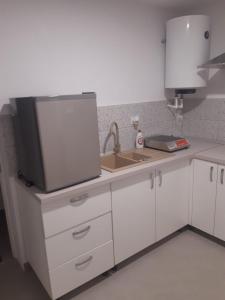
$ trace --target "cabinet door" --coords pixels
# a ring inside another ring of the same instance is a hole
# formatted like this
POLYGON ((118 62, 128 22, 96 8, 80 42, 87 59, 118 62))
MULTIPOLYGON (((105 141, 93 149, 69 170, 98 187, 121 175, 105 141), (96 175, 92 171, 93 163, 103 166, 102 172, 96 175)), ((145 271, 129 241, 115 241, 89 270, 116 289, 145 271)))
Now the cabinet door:
POLYGON ((225 166, 219 166, 218 169, 217 191, 216 205, 215 222, 215 226, 214 235, 219 238, 223 240, 225 240, 225 175, 225 166))
POLYGON ((190 170, 189 161, 174 163, 169 166, 161 168, 157 170, 156 185, 156 233, 157 241, 167 236, 188 224, 188 213, 190 178, 190 170))
POLYGON ((193 189, 193 194, 192 217, 192 225, 197 228, 201 230, 210 234, 213 234, 214 229, 215 207, 216 196, 217 176, 217 165, 213 163, 208 162, 199 160, 195 160, 194 163, 193 189))
POLYGON ((119 182, 112 183, 112 201, 113 223, 114 244, 115 256, 115 263, 117 264, 155 242, 155 200, 154 177, 154 173, 150 174, 143 174, 133 177, 128 178, 119 182))

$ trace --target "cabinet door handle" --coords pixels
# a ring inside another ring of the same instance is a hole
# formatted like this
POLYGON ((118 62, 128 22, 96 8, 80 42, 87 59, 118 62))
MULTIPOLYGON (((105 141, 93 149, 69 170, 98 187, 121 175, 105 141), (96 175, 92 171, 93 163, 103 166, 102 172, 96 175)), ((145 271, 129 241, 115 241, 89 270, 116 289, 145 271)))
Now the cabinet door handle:
POLYGON ((87 200, 89 196, 88 193, 86 193, 84 194, 79 196, 75 198, 70 199, 70 203, 74 206, 79 206, 86 202, 86 200, 87 200))
POLYGON ((90 231, 91 227, 89 224, 88 226, 83 229, 79 231, 73 232, 72 234, 74 238, 79 238, 81 234, 82 236, 82 237, 88 233, 90 231))
POLYGON ((93 259, 93 256, 89 256, 88 258, 81 262, 75 264, 76 269, 77 268, 81 267, 89 262, 93 259))
POLYGON ((162 171, 160 171, 158 172, 159 180, 159 187, 163 186, 162 185, 162 171))
POLYGON ((152 172, 150 175, 151 185, 151 189, 155 188, 154 187, 154 175, 152 172))
POLYGON ((224 183, 224 169, 221 169, 220 180, 222 186, 224 183))
POLYGON ((210 168, 210 182, 213 182, 213 174, 214 168, 212 165, 210 168))

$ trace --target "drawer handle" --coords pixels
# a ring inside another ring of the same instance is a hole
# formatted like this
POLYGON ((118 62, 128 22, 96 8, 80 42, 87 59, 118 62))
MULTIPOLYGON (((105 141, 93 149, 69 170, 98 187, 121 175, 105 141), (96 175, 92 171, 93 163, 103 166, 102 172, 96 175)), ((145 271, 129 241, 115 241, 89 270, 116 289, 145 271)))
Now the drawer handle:
POLYGON ((70 199, 70 203, 74 206, 79 206, 85 203, 89 196, 87 193, 82 195, 81 195, 76 198, 74 198, 70 199))
POLYGON ((214 167, 212 167, 214 166, 210 167, 210 182, 213 182, 213 175, 214 167))
POLYGON ((225 184, 224 183, 224 169, 221 169, 221 175, 220 177, 221 185, 225 184))
POLYGON ((152 172, 150 175, 151 185, 151 189, 155 188, 154 187, 154 175, 152 172))
POLYGON ((81 230, 76 232, 73 232, 72 234, 74 238, 80 238, 81 236, 79 235, 82 235, 82 237, 88 233, 90 231, 91 227, 89 224, 88 226, 81 230))
POLYGON ((159 187, 163 186, 162 185, 162 171, 160 171, 158 172, 159 180, 159 187))
POLYGON ((76 269, 77 268, 81 267, 86 264, 90 262, 93 258, 93 256, 89 256, 88 258, 81 262, 75 264, 76 269))

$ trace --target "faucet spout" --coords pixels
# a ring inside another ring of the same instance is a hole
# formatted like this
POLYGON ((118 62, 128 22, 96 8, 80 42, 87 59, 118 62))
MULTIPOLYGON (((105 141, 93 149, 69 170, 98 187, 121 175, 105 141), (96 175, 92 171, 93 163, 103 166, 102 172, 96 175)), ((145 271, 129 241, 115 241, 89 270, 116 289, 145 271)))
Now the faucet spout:
POLYGON ((106 150, 107 144, 111 136, 113 136, 114 143, 114 147, 113 150, 115 154, 119 153, 121 150, 121 148, 119 138, 119 128, 117 123, 116 122, 112 122, 110 126, 109 134, 107 135, 104 145, 104 149, 103 151, 105 154, 106 150), (114 129, 115 126, 115 131, 114 129))

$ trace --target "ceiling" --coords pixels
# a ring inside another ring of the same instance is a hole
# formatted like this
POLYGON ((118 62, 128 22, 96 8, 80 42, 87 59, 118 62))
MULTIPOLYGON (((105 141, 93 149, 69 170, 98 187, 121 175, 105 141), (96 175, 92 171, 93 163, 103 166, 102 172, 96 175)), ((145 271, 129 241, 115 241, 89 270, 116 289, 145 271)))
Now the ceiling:
POLYGON ((193 9, 200 6, 211 4, 215 4, 215 2, 222 2, 225 0, 138 0, 140 1, 156 5, 161 7, 168 8, 178 8, 176 9, 186 8, 193 9))

